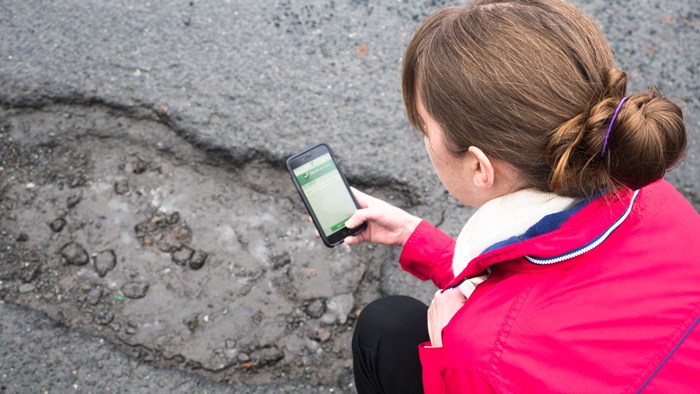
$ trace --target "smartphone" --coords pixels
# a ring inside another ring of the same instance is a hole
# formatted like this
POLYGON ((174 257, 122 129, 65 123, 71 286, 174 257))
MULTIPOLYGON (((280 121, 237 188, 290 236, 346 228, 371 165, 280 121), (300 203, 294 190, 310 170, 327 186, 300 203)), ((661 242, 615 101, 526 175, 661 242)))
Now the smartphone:
POLYGON ((367 226, 366 222, 352 229, 346 228, 345 223, 353 214, 360 207, 350 189, 344 176, 339 167, 329 146, 324 142, 288 158, 286 164, 294 184, 302 199, 325 245, 331 247, 340 244, 347 236, 356 234, 364 230, 367 226))

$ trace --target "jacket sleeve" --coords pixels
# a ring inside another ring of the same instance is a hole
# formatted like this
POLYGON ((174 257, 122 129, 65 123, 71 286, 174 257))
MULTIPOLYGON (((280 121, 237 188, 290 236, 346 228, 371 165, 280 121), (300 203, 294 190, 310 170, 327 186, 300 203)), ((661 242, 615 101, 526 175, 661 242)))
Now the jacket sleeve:
POLYGON ((497 392, 497 386, 492 385, 489 380, 477 374, 470 373, 463 370, 453 369, 446 366, 444 362, 445 358, 443 352, 443 348, 436 348, 430 347, 430 341, 419 345, 419 352, 422 369, 423 390, 425 394, 477 393, 482 394, 497 392))
POLYGON ((422 280, 431 279, 438 288, 445 288, 454 278, 454 273, 452 269, 452 262, 455 246, 455 240, 444 233, 424 220, 418 226, 408 239, 403 248, 399 261, 404 270, 422 280))

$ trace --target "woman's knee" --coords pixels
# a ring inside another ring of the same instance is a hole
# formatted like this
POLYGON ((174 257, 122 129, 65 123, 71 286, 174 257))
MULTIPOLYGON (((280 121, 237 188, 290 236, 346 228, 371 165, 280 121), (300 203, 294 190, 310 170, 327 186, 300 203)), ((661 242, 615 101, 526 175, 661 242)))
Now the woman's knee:
POLYGON ((376 300, 367 305, 362 311, 356 324, 355 331, 355 336, 365 340, 361 342, 377 342, 381 337, 395 335, 401 335, 407 331, 414 332, 424 327, 427 334, 427 306, 421 302, 413 298, 406 296, 388 296, 376 300))
POLYGON ((353 365, 358 393, 405 393, 422 392, 421 369, 417 345, 430 339, 427 330, 427 306, 416 299, 404 296, 392 296, 379 299, 371 303, 364 308, 357 321, 353 338, 353 365))

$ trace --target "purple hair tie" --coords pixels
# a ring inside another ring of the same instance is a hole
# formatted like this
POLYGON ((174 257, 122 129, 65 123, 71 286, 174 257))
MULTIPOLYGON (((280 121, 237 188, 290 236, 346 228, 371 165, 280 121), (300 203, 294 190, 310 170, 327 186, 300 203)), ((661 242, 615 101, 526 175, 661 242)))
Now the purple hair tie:
POLYGON ((626 96, 621 99, 619 103, 609 124, 605 137, 602 150, 601 153, 601 157, 603 157, 605 153, 608 141, 609 136, 614 123, 619 112, 623 104, 627 99, 628 97, 626 96))

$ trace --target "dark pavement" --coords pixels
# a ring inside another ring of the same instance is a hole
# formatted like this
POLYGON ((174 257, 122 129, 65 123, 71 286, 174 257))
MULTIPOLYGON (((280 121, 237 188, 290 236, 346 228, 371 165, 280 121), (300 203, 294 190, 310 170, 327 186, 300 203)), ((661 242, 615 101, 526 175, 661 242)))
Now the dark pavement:
MULTIPOLYGON (((400 193, 422 213, 435 220, 441 216, 429 210, 433 206, 450 216, 456 201, 446 198, 425 154, 422 141, 407 125, 400 93, 400 66, 403 49, 420 20, 449 1, 289 0, 264 1, 234 0, 148 2, 123 0, 102 2, 66 1, 0 0, 0 114, 13 109, 39 109, 56 105, 85 109, 94 106, 139 120, 144 119, 162 124, 201 150, 239 165, 257 160, 282 168, 285 157, 319 140, 329 143, 337 153, 352 183, 362 188, 383 187, 400 193)), ((332 392, 353 391, 347 384, 309 388, 303 381, 254 385, 209 383, 204 378, 177 371, 157 368, 127 356, 98 337, 61 328, 39 313, 0 302, 0 392, 332 392)), ((611 42, 620 68, 630 75, 630 92, 653 85, 683 106, 690 139, 687 161, 666 176, 700 210, 700 1, 574 1, 598 21, 611 42)), ((405 278, 384 292, 425 292, 424 288, 405 278)), ((443 228, 455 237, 465 217, 446 217, 443 228)))

